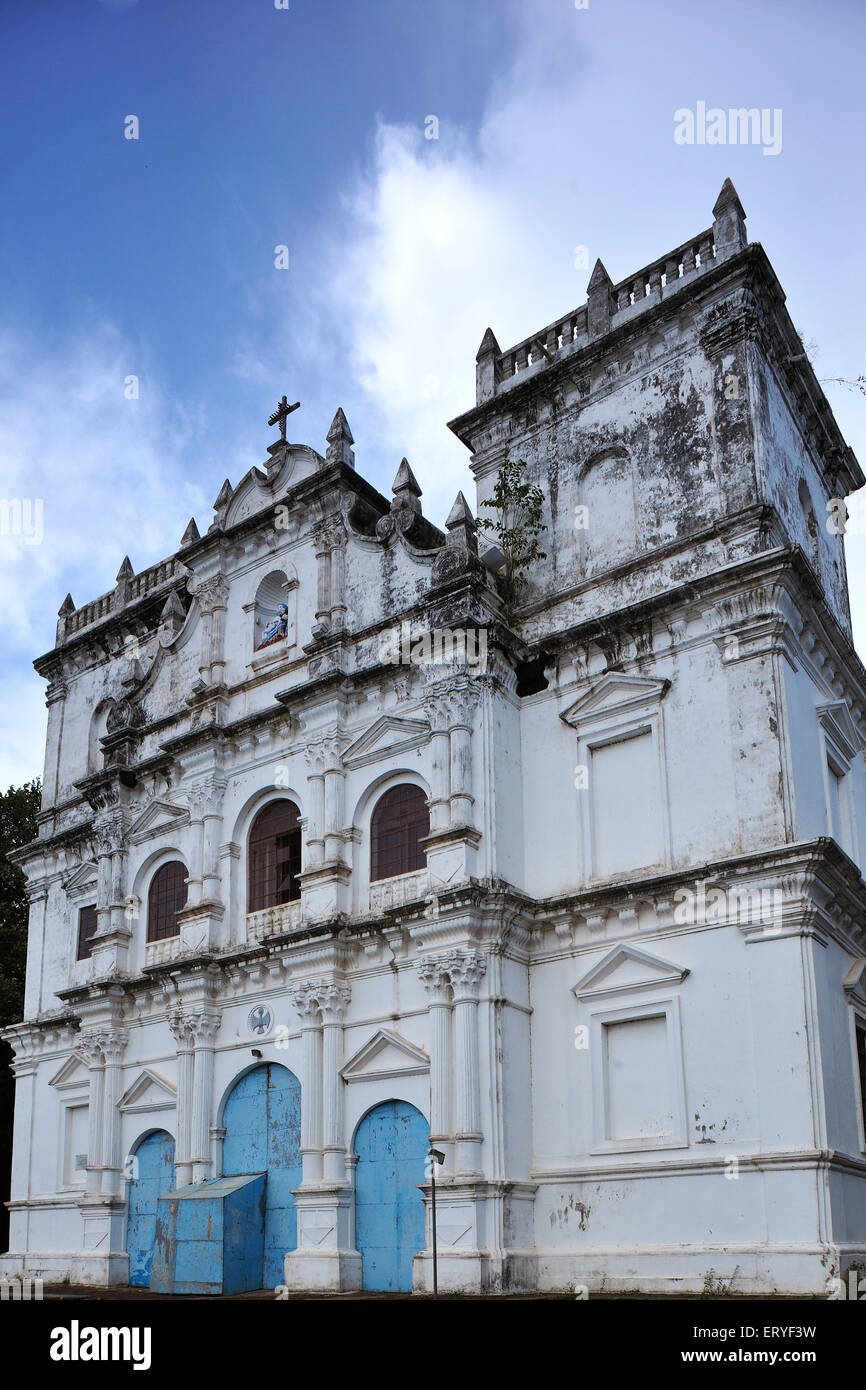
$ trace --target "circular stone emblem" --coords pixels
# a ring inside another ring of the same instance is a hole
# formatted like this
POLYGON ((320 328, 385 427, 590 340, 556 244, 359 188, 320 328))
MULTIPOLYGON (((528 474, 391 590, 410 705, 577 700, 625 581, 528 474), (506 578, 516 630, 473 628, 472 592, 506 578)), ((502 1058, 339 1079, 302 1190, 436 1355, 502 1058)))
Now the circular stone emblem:
POLYGON ((270 1010, 262 1006, 258 1006, 251 1010, 248 1017, 248 1027, 250 1032, 259 1036, 262 1036, 270 1031, 272 1026, 272 1016, 270 1010))

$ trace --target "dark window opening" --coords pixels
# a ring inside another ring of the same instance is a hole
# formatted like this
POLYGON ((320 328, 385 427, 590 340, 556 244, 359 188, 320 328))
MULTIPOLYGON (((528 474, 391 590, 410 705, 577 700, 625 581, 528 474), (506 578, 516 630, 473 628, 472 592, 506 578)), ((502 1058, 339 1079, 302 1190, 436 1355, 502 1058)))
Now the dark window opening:
POLYGON ((95 904, 80 908, 78 922, 77 953, 76 959, 81 960, 91 958, 91 940, 97 929, 97 917, 95 904))
POLYGON ((533 660, 519 661, 516 665, 517 684, 515 693, 521 698, 538 693, 545 690, 549 687, 549 683, 544 674, 545 666, 550 665, 551 659, 547 654, 543 653, 533 660))
POLYGON ((423 869, 428 861, 419 841, 429 834, 429 811, 424 793, 419 787, 409 784, 402 784, 387 791, 376 805, 371 822, 371 882, 423 869))
POLYGON ((160 867, 151 881, 148 897, 148 918, 147 941, 152 942, 179 935, 177 914, 187 903, 187 869, 181 861, 173 861, 160 867))
POLYGON ((248 911, 252 912, 300 899, 301 847, 301 833, 298 808, 292 801, 282 799, 270 803, 257 815, 250 832, 248 846, 248 911))

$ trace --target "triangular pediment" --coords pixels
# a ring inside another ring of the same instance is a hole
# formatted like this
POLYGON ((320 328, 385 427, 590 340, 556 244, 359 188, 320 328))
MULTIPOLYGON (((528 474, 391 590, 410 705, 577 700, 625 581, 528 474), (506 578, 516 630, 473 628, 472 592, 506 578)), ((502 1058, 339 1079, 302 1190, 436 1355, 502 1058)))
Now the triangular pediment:
POLYGON ((348 767, 358 767, 387 756, 417 748, 427 741, 430 735, 430 725, 423 720, 387 715, 382 715, 345 750, 343 764, 348 767))
POLYGON ((853 719, 846 704, 842 701, 826 703, 817 707, 818 717, 825 730, 837 743, 844 756, 851 760, 864 748, 864 740, 853 719))
POLYGON ((658 704, 671 683, 666 679, 657 679, 614 672, 608 672, 598 680, 561 714, 562 720, 573 727, 584 721, 602 715, 624 713, 658 704))
POLYGON ((345 1082, 426 1073, 429 1069, 429 1056, 425 1051, 400 1035, 387 1029, 379 1029, 346 1063, 340 1072, 345 1082))
POLYGON ((615 947, 573 986, 573 992, 578 999, 628 992, 653 986, 679 984, 685 979, 689 971, 633 946, 623 944, 615 947))
POLYGON ((119 1107, 122 1111, 134 1111, 141 1112, 175 1107, 176 1103, 176 1087, 149 1069, 144 1069, 123 1095, 118 1103, 119 1107))
POLYGON ((866 1005, 866 957, 860 957, 853 962, 843 978, 843 988, 850 1001, 866 1005))
POLYGON ((130 831, 130 841, 135 844, 151 839, 175 830, 188 823, 189 815, 187 808, 173 804, 164 800, 153 800, 133 824, 130 831))
POLYGON ((60 1089, 71 1088, 79 1088, 89 1085, 90 1073, 86 1058, 82 1053, 75 1052, 63 1063, 55 1075, 50 1079, 49 1084, 60 1089))
POLYGON ((64 881, 64 889, 70 896, 78 896, 96 888, 98 872, 96 863, 91 861, 87 861, 75 869, 64 881))

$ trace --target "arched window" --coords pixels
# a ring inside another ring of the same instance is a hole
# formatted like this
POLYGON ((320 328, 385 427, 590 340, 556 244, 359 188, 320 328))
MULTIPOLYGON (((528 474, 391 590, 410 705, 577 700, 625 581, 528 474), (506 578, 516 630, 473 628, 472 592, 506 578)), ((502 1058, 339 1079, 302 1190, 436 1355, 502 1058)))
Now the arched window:
POLYGON ((256 816, 250 831, 248 843, 248 911, 252 912, 300 899, 301 839, 298 807, 286 798, 268 803, 256 816))
POLYGON ((181 861, 172 861, 161 866, 153 876, 148 893, 148 916, 147 939, 150 943, 180 934, 176 915, 187 903, 187 869, 181 861))
POLYGON ((273 571, 264 578, 257 589, 255 603, 255 630, 254 645, 256 651, 283 643, 290 645, 294 642, 296 581, 292 580, 283 571, 273 571))
POLYGON ((426 866, 426 855, 419 841, 429 834, 429 812, 423 789, 411 784, 402 784, 392 788, 382 796, 375 807, 371 821, 371 882, 422 869, 426 866))

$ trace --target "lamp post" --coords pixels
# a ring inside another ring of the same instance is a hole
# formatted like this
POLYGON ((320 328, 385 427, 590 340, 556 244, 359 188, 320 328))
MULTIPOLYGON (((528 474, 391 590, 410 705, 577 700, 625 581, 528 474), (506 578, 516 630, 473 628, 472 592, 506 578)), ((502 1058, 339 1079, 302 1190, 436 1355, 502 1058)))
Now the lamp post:
POLYGON ((445 1154, 434 1148, 430 1148, 428 1158, 430 1163, 431 1189, 432 1242, 433 1250, 433 1297, 438 1301, 438 1256, 436 1206, 436 1180, 435 1176, 437 1167, 445 1163, 445 1154))

